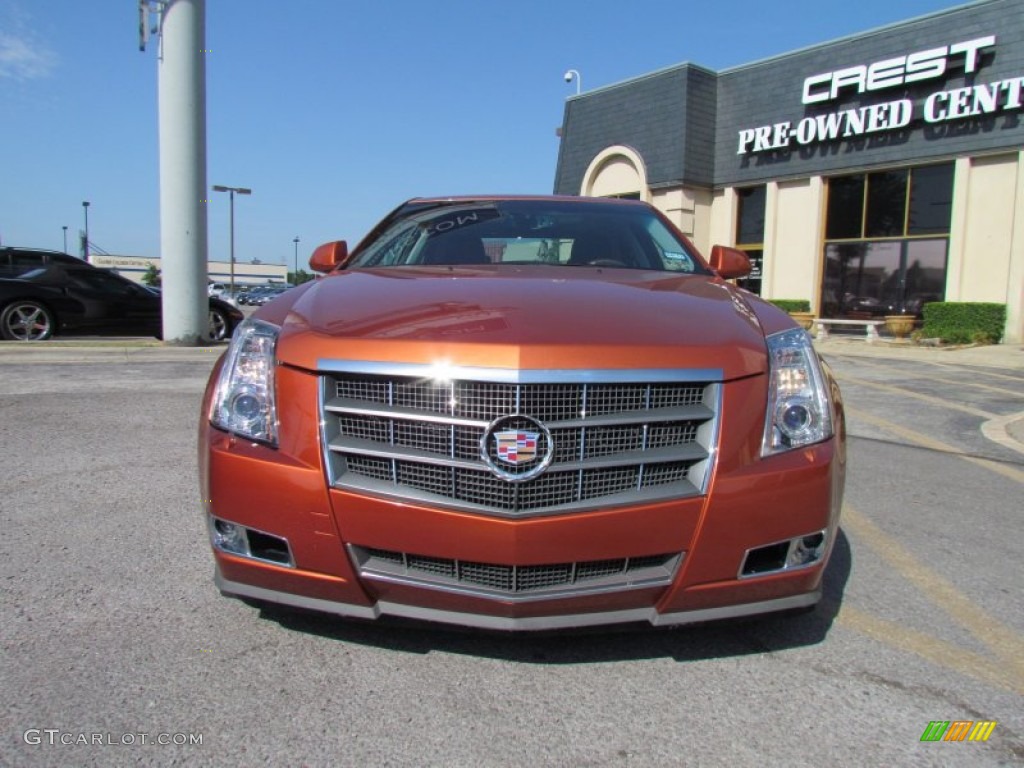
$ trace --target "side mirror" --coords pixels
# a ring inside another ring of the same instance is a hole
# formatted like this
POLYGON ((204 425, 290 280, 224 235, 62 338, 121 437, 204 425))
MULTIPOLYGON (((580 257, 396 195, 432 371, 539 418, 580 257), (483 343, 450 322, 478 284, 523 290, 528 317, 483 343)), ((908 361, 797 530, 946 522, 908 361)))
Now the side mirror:
POLYGON ((313 271, 323 273, 329 272, 338 266, 344 264, 348 258, 347 241, 334 241, 318 246, 314 251, 309 261, 309 265, 313 271))
POLYGON ((710 265, 721 277, 727 279, 742 278, 749 274, 752 268, 749 258, 746 253, 738 249, 720 245, 714 245, 711 252, 710 265))

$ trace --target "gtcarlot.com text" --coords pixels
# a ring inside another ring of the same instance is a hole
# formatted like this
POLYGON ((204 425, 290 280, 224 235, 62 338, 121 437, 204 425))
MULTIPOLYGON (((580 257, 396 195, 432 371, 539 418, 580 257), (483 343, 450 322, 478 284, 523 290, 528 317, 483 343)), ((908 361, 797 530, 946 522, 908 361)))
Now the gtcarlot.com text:
POLYGON ((34 728, 23 731, 23 741, 29 745, 66 746, 80 745, 85 746, 134 746, 147 745, 202 746, 204 737, 202 733, 168 733, 128 732, 119 734, 108 732, 84 732, 64 731, 60 729, 40 729, 34 728))

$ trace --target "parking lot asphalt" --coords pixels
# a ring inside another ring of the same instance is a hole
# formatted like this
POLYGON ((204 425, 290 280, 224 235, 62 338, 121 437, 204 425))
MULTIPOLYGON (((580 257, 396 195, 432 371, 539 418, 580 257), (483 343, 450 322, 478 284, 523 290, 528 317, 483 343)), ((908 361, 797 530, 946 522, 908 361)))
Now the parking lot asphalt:
MULTIPOLYGON (((857 339, 837 339, 831 337, 824 340, 815 340, 815 347, 826 360, 834 356, 900 360, 935 364, 1024 371, 1024 344, 1007 344, 952 347, 930 347, 904 343, 885 341, 870 343, 857 339)), ((1024 411, 989 422, 982 430, 988 438, 1024 453, 1024 411)))
POLYGON ((371 625, 254 607, 221 597, 214 587, 194 460, 199 398, 210 368, 226 345, 182 349, 131 338, 0 345, 0 427, 7 460, 0 487, 0 599, 6 621, 0 622, 0 766, 281 764, 429 766, 650 765, 971 765, 979 768, 1019 764, 1024 755, 1024 609, 1019 588, 1019 498, 1024 476, 1024 440, 990 443, 989 425, 1019 425, 1024 414, 1024 352, 1017 346, 939 350, 831 339, 818 345, 841 382, 848 419, 849 473, 840 534, 824 582, 825 598, 813 613, 673 631, 614 631, 530 637, 461 632, 439 627, 371 625), (935 719, 997 722, 987 743, 925 744, 920 735, 935 719))

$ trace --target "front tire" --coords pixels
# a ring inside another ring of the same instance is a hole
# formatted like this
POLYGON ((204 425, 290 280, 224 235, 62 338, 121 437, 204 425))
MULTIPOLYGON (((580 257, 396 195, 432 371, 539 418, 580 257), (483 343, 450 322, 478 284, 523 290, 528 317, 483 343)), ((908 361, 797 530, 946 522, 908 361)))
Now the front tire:
POLYGON ((44 306, 37 302, 29 300, 18 300, 7 305, 0 314, 0 335, 4 340, 23 341, 40 341, 48 339, 53 335, 55 322, 52 313, 44 306))

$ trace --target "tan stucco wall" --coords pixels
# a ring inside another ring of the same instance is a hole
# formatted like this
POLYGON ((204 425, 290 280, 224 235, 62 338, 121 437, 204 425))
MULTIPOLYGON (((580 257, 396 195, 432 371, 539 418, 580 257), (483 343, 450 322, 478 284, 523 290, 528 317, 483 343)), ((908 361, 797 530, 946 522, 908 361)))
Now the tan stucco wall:
POLYGON ((958 160, 956 166, 946 299, 950 301, 972 301, 1005 303, 1007 307, 1006 341, 1015 343, 1024 339, 1024 209, 1024 153, 958 160))
POLYGON ((817 313, 820 293, 823 244, 821 233, 821 225, 824 200, 824 184, 820 176, 808 179, 769 183, 767 191, 762 289, 761 294, 764 298, 808 299, 817 313))
MULTIPOLYGON (((1024 342, 1024 151, 1000 156, 956 159, 946 291, 947 301, 989 301, 1007 304, 1007 322, 1004 341, 1015 343, 1024 342)), ((765 298, 809 299, 815 312, 819 311, 823 264, 824 178, 767 183, 762 294, 765 298)), ((603 196, 636 193, 663 211, 706 256, 714 244, 734 245, 738 204, 734 188, 712 191, 680 187, 652 190, 646 186, 646 172, 641 157, 628 147, 611 147, 596 156, 584 178, 583 195, 603 196)))
POLYGON ((704 243, 707 239, 707 220, 710 213, 712 193, 708 190, 690 188, 652 189, 650 196, 650 202, 661 211, 686 235, 690 238, 702 253, 707 254, 709 249, 704 243))
POLYGON ((708 254, 713 244, 734 245, 738 210, 738 196, 733 188, 715 190, 710 203, 710 209, 707 214, 707 229, 706 241, 702 242, 694 241, 704 254, 708 254))
POLYGON ((605 149, 594 158, 585 172, 580 192, 581 196, 619 196, 639 193, 641 199, 650 202, 650 191, 647 187, 646 168, 640 155, 630 147, 616 145, 605 149))
POLYGON ((608 196, 630 194, 640 192, 641 188, 640 176, 634 165, 624 158, 618 157, 606 161, 600 168, 591 186, 590 196, 608 196))

